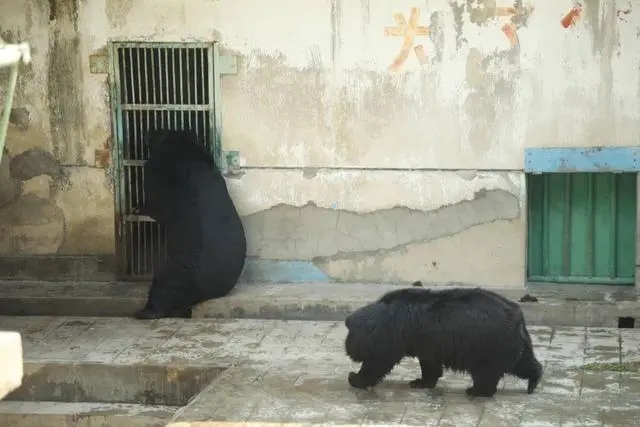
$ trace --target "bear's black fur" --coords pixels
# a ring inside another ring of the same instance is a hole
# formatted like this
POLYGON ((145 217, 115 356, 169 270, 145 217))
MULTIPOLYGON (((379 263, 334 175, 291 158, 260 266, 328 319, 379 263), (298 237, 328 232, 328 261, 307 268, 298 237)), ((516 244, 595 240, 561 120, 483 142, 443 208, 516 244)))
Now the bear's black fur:
POLYGON ((531 340, 519 305, 493 292, 479 288, 432 290, 413 287, 401 289, 384 294, 380 299, 353 312, 345 321, 348 332, 345 343, 346 352, 353 361, 363 363, 358 373, 350 372, 348 378, 350 385, 357 388, 375 387, 404 357, 416 357, 419 361, 423 376, 409 383, 414 388, 434 388, 443 373, 443 367, 454 371, 471 373, 473 385, 465 391, 470 396, 493 396, 496 392, 499 381, 506 373, 528 380, 527 393, 534 393, 542 375, 542 366, 535 357, 531 340))
POLYGON ((227 295, 236 284, 245 264, 247 248, 244 228, 230 196, 224 179, 211 156, 198 141, 194 133, 189 131, 158 130, 149 132, 147 139, 150 156, 144 167, 144 186, 146 201, 139 209, 139 214, 150 216, 165 227, 167 238, 167 256, 154 272, 146 306, 136 314, 136 318, 147 319, 180 315, 199 302, 227 295))

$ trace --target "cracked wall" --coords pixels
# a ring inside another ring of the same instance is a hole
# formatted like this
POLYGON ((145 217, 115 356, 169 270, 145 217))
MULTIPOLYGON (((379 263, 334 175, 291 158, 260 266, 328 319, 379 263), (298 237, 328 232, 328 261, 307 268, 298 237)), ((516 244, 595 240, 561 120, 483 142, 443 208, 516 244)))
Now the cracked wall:
MULTIPOLYGON (((256 8, 253 0, 157 0, 153 6, 130 0, 9 0, 0 2, 0 30, 4 36, 31 43, 34 61, 21 76, 7 145, 13 156, 35 147, 51 153, 66 174, 45 174, 0 188, 0 195, 29 195, 2 217, 19 222, 2 230, 24 252, 69 253, 113 252, 115 247, 112 141, 107 46, 109 40, 181 42, 217 40, 223 54, 236 56, 239 73, 221 77, 222 150, 238 152, 239 169, 227 181, 246 224, 251 259, 244 277, 248 280, 410 281, 416 278, 441 283, 452 281, 486 285, 522 286, 525 272, 525 189, 522 171, 525 147, 634 146, 640 133, 640 12, 617 13, 627 8, 627 1, 586 0, 578 17, 562 20, 574 4, 570 1, 510 1, 314 0, 274 0, 269 7, 256 8), (52 205, 43 215, 23 215, 34 197, 49 198, 52 205), (404 47, 404 21, 414 24, 412 44, 404 47)), ((0 252, 15 252, 15 247, 0 240, 0 252)), ((0 164, 0 174, 7 175, 7 166, 0 164)))
POLYGON ((234 199, 239 200, 238 207, 245 224, 251 259, 243 278, 250 281, 270 281, 272 276, 281 281, 396 282, 409 282, 417 279, 436 284, 459 282, 470 284, 511 287, 524 285, 524 225, 523 212, 524 176, 520 173, 473 171, 442 172, 428 171, 341 171, 319 170, 311 174, 306 170, 248 171, 228 181, 234 199), (257 180, 272 188, 285 186, 291 191, 281 192, 277 191, 255 194, 250 189, 257 180))
POLYGON ((407 282, 419 279, 432 283, 461 282, 470 284, 512 286, 522 284, 523 244, 518 196, 503 190, 479 190, 472 199, 425 211, 398 207, 366 213, 361 213, 321 208, 311 204, 301 207, 282 205, 244 217, 250 244, 249 251, 250 256, 271 260, 308 260, 322 271, 330 280, 350 282, 407 282))

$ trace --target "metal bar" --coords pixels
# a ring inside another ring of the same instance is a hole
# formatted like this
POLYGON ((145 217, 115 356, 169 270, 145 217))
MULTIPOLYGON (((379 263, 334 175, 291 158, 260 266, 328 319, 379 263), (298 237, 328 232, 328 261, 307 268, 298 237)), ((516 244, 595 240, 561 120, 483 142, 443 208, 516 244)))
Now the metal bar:
POLYGON ((212 44, 209 42, 194 42, 190 41, 186 42, 164 42, 160 43, 152 41, 146 41, 114 40, 111 42, 120 47, 137 49, 146 47, 153 48, 159 45, 163 47, 177 49, 182 49, 188 47, 198 47, 207 48, 212 44))
MULTIPOLYGON (((131 127, 134 126, 135 128, 135 117, 133 117, 133 124, 131 123, 131 119, 130 114, 124 113, 121 109, 120 113, 122 124, 124 131, 123 135, 128 135, 127 144, 127 149, 124 158, 132 157, 135 158, 135 147, 133 146, 134 142, 130 139, 131 133, 131 127)), ((125 141, 123 139, 123 151, 124 149, 124 145, 125 141)))
POLYGON ((124 216, 125 221, 130 222, 154 222, 156 221, 152 218, 148 216, 142 215, 129 214, 124 216))
MULTIPOLYGON (((169 103, 167 96, 166 86, 167 81, 163 80, 162 47, 150 47, 150 71, 146 77, 152 81, 153 105, 164 105, 169 103), (156 71, 158 80, 156 83, 156 71)), ((138 221, 138 226, 141 231, 140 253, 139 257, 141 261, 138 276, 150 273, 150 266, 148 262, 148 257, 153 257, 154 249, 154 228, 155 224, 148 222, 138 221)), ((160 115, 160 123, 161 127, 165 127, 164 119, 162 113, 154 109, 154 116, 160 115)), ((147 114, 147 120, 149 120, 149 114, 147 114)), ((141 179, 143 173, 141 168, 141 179)))
POLYGON ((617 260, 618 256, 617 251, 618 235, 617 231, 618 219, 617 200, 618 198, 617 183, 619 175, 611 173, 611 200, 610 213, 611 217, 610 242, 610 259, 609 274, 611 278, 617 278, 617 260))
POLYGON ((218 44, 214 43, 210 49, 210 68, 209 68, 212 78, 210 84, 211 120, 211 130, 213 138, 212 150, 215 160, 218 165, 223 165, 222 158, 221 130, 222 128, 221 103, 220 72, 219 74, 220 66, 219 68, 220 58, 218 44))
MULTIPOLYGON (((149 78, 149 71, 147 65, 146 48, 141 48, 136 50, 144 52, 144 61, 140 62, 138 57, 138 70, 142 70, 144 69, 143 73, 146 81, 145 90, 148 94, 149 88, 148 80, 149 78)), ((145 114, 138 114, 138 126, 142 129, 144 126, 144 133, 148 132, 150 127, 150 112, 148 108, 144 108, 141 110, 147 113, 145 114), (146 122, 146 128, 144 124, 144 123, 146 122)), ((144 157, 146 159, 149 153, 149 147, 143 147, 144 157)), ((147 95, 145 104, 148 105, 150 104, 150 100, 147 95)), ((138 84, 142 87, 142 79, 138 84)))
POLYGON ((156 85, 156 70, 159 68, 155 62, 155 54, 159 50, 156 48, 150 48, 149 50, 150 56, 149 54, 150 60, 145 62, 145 68, 147 81, 151 81, 151 89, 152 97, 151 95, 152 104, 166 104, 163 101, 162 96, 159 96, 157 88, 162 86, 161 83, 161 73, 159 69, 159 76, 158 87, 156 85), (149 69, 151 70, 147 71, 147 66, 150 65, 149 69), (150 62, 150 64, 147 63, 150 62))
MULTIPOLYGON (((172 81, 172 90, 173 98, 172 103, 176 105, 178 101, 177 86, 177 75, 176 64, 177 60, 176 55, 176 51, 173 49, 171 49, 171 59, 172 81)), ((178 124, 177 114, 174 114, 174 125, 177 128, 181 126, 181 124, 178 124)), ((167 64, 168 69, 169 64, 167 64)))
MULTIPOLYGON (((155 72, 157 69, 158 75, 158 79, 155 83, 153 90, 154 96, 154 104, 163 104, 164 95, 162 92, 162 53, 161 55, 162 49, 161 47, 157 47, 152 49, 151 54, 151 69, 155 71, 153 75, 155 80, 155 72), (156 66, 154 59, 157 54, 158 56, 158 63, 156 66)), ((156 113, 158 116, 158 122, 161 128, 165 129, 164 116, 164 111, 157 111, 156 113)))
MULTIPOLYGON (((202 72, 205 72, 201 66, 198 71, 198 63, 202 56, 202 49, 196 48, 192 50, 194 51, 193 57, 194 63, 193 82, 194 96, 193 103, 199 105, 203 104, 200 98, 200 92, 199 88, 202 83, 202 72)), ((200 130, 200 118, 198 112, 191 112, 188 114, 193 114, 195 122, 195 132, 199 141, 202 136, 200 130)))
POLYGON ((113 163, 114 173, 114 194, 115 198, 114 205, 114 226, 116 234, 116 255, 117 261, 116 273, 118 278, 125 276, 126 254, 126 248, 123 244, 124 230, 122 199, 123 180, 124 176, 122 172, 123 146, 122 111, 120 108, 121 94, 120 63, 120 56, 121 50, 116 44, 109 44, 109 50, 110 54, 108 60, 111 73, 109 80, 111 92, 110 100, 112 115, 112 132, 114 140, 112 146, 113 163))
MULTIPOLYGON (((164 60, 162 62, 162 68, 164 71, 165 79, 164 92, 165 100, 164 104, 167 105, 171 103, 175 103, 175 99, 171 100, 171 95, 173 92, 171 89, 169 75, 169 64, 168 53, 169 51, 166 47, 161 48, 163 55, 164 60)), ((172 124, 171 117, 169 117, 169 127, 173 129, 175 128, 175 123, 172 124)), ((159 54, 160 57, 160 51, 159 54)))
MULTIPOLYGON (((184 90, 183 85, 184 87, 183 66, 182 61, 184 50, 179 50, 179 77, 178 79, 180 87, 179 94, 180 92, 179 103, 185 104, 184 90)), ((185 126, 184 113, 185 109, 181 107, 181 127, 184 128, 185 126)))
POLYGON ((17 62, 10 67, 11 69, 8 83, 4 95, 4 103, 2 115, 0 119, 0 158, 1 160, 4 149, 9 122, 9 118, 12 108, 13 101, 19 69, 19 63, 17 62))
MULTIPOLYGON (((186 73, 186 85, 187 92, 186 103, 189 105, 193 105, 194 103, 192 99, 192 78, 194 77, 194 73, 192 73, 191 66, 191 55, 193 50, 187 47, 185 50, 186 68, 187 66, 186 73)), ((188 127, 193 130, 192 123, 192 116, 189 111, 187 114, 188 118, 188 127)))
MULTIPOLYGON (((143 50, 144 54, 144 71, 145 81, 146 103, 151 104, 157 104, 155 91, 156 87, 155 82, 155 74, 150 75, 147 54, 149 51, 151 61, 153 61, 153 48, 150 46, 148 51, 146 47, 138 50, 143 50)), ((151 121, 149 111, 145 109, 137 111, 138 121, 138 125, 140 129, 140 133, 141 137, 139 142, 138 149, 140 153, 137 159, 146 159, 148 150, 144 142, 145 140, 143 135, 146 134, 151 126, 151 121)), ((142 69, 142 64, 139 64, 139 68, 142 69)), ((153 74, 153 65, 150 70, 153 74)), ((139 85, 143 85, 141 81, 139 85)))
POLYGON ((4 103, 2 116, 0 119, 0 160, 4 152, 6 137, 8 131, 9 119, 12 108, 19 69, 20 61, 28 65, 31 61, 31 50, 29 44, 25 43, 15 44, 7 44, 0 36, 0 68, 10 68, 10 73, 9 78, 4 95, 4 103))
MULTIPOLYGON (((142 66, 140 56, 142 49, 136 49, 136 73, 138 78, 137 82, 138 86, 137 90, 138 94, 138 98, 135 103, 140 104, 144 102, 148 102, 148 98, 143 100, 143 95, 142 86, 143 88, 141 72, 142 74, 142 66)), ((141 126, 139 115, 137 118, 137 122, 134 126, 134 135, 133 142, 135 145, 135 158, 137 159, 141 158, 141 154, 139 151, 138 130, 141 126)), ((145 84, 145 96, 147 88, 145 84)), ((130 74, 133 75, 133 73, 130 74)), ((132 87, 133 90, 133 84, 132 87)))

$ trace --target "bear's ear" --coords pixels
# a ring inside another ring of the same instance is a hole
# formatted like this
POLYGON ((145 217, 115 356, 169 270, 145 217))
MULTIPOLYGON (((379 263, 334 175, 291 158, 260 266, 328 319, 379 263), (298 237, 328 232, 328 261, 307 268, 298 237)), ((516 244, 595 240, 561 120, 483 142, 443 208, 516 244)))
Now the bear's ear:
POLYGON ((375 329, 389 322, 390 311, 387 305, 379 302, 376 302, 360 308, 348 316, 345 320, 345 325, 349 330, 356 329, 362 331, 375 329))
POLYGON ((351 328, 353 324, 352 315, 347 316, 344 321, 345 325, 348 328, 346 329, 351 329, 351 328))

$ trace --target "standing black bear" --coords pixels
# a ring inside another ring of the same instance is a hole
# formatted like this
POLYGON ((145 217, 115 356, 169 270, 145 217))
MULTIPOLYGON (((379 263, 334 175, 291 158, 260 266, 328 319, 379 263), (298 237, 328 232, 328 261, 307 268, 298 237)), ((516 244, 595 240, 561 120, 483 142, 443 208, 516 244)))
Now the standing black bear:
POLYGON ((432 290, 417 288, 406 288, 386 293, 377 301, 353 312, 345 321, 348 332, 345 343, 346 352, 353 361, 363 363, 358 373, 350 372, 348 378, 350 385, 357 388, 375 387, 404 357, 415 357, 419 359, 422 377, 410 382, 412 388, 434 388, 443 373, 443 367, 451 370, 470 373, 474 384, 466 390, 467 395, 491 397, 496 393, 499 381, 506 373, 528 380, 528 393, 533 393, 542 375, 542 366, 535 357, 523 314, 519 305, 493 292, 477 288, 462 289, 432 290))
POLYGON ((144 186, 146 203, 139 208, 139 214, 150 216, 165 227, 167 238, 167 256, 155 271, 149 292, 146 306, 134 315, 140 319, 151 319, 189 314, 192 306, 202 301, 226 296, 235 286, 244 267, 247 249, 244 228, 230 196, 224 179, 211 156, 197 140, 194 134, 188 131, 158 130, 149 132, 146 139, 150 155, 144 167, 144 186))

